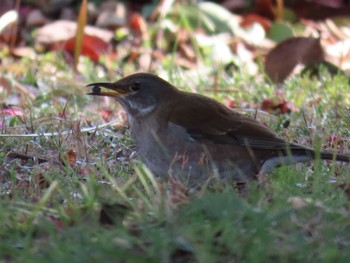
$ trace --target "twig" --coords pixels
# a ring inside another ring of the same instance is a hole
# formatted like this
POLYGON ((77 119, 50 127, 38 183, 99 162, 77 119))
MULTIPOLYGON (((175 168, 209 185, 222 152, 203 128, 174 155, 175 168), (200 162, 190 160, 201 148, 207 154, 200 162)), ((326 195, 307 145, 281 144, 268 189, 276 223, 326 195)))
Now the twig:
MULTIPOLYGON (((68 134, 72 131, 70 129, 69 131, 57 132, 38 133, 26 134, 0 134, 0 138, 3 137, 32 137, 51 136, 55 136, 68 134)), ((87 132, 99 129, 104 128, 108 126, 112 125, 120 121, 118 120, 113 120, 113 121, 100 125, 89 127, 82 128, 80 131, 83 132, 87 132)))

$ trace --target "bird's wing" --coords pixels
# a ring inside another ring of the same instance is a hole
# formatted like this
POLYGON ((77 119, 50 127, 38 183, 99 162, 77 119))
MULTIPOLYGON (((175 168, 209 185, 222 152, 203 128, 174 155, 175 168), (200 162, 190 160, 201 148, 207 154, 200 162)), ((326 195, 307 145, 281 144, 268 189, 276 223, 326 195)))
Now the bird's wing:
POLYGON ((227 108, 219 102, 200 95, 192 94, 188 94, 184 99, 190 101, 183 101, 181 105, 173 105, 170 110, 168 118, 171 123, 184 127, 191 137, 193 139, 200 142, 206 142, 210 141, 219 144, 236 144, 245 145, 253 149, 269 149, 273 150, 282 149, 286 149, 286 146, 294 148, 303 149, 300 146, 286 143, 285 141, 277 137, 273 131, 259 123, 259 122, 227 108))

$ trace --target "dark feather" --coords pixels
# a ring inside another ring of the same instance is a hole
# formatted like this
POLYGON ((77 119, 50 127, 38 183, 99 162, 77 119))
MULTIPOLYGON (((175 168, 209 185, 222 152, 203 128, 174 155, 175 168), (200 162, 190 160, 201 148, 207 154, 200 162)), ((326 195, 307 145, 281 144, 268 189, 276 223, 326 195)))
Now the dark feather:
MULTIPOLYGON (((190 102, 183 101, 183 107, 171 107, 169 119, 170 122, 184 127, 192 139, 202 143, 209 142, 217 144, 239 144, 247 146, 253 149, 261 149, 280 150, 285 149, 287 145, 285 141, 275 136, 274 132, 257 121, 229 109, 223 105, 215 101, 203 96, 195 94, 190 94, 182 97, 192 101, 190 102), (191 115, 188 114, 190 111, 191 115)), ((303 147, 292 144, 289 147, 302 149, 303 147)))

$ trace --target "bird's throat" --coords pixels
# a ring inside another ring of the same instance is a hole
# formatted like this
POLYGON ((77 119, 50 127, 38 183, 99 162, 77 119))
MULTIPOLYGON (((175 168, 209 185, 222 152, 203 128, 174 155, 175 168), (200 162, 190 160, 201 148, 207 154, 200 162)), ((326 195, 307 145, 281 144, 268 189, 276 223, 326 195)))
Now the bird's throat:
POLYGON ((119 101, 122 105, 125 110, 127 111, 128 115, 128 116, 139 117, 145 117, 151 113, 157 108, 157 104, 155 103, 141 103, 135 100, 126 100, 121 98, 119 101))

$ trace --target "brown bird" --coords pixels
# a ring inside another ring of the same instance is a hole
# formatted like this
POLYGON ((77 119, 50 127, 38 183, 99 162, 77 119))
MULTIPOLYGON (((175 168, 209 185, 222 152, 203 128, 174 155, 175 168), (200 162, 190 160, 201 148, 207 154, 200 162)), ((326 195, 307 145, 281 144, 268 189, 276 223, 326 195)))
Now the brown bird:
MULTIPOLYGON (((255 120, 229 109, 222 104, 210 98, 197 94, 181 91, 166 81, 154 75, 146 73, 137 73, 121 79, 113 83, 92 83, 87 86, 93 89, 90 95, 115 97, 126 111, 132 136, 136 145, 138 154, 142 161, 156 176, 163 177, 170 175, 179 178, 183 181, 187 181, 192 185, 205 180, 212 176, 217 176, 222 179, 232 179, 240 184, 256 177, 260 171, 266 173, 282 165, 310 161, 316 158, 314 150, 295 144, 287 142, 277 137, 275 133, 255 120), (101 87, 109 90, 102 92, 101 87)), ((349 162, 350 156, 326 152, 320 152, 321 159, 349 162)))

